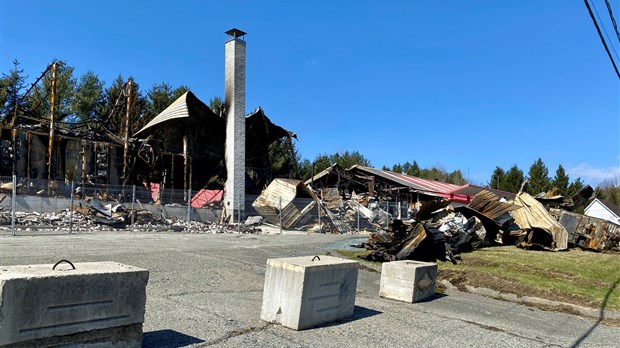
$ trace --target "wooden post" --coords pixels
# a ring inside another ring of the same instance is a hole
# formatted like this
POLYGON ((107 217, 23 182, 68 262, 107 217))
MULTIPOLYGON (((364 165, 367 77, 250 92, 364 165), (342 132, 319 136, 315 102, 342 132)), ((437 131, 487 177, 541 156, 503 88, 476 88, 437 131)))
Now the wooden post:
POLYGON ((48 148, 48 185, 52 183, 50 182, 55 179, 55 171, 56 169, 54 165, 54 127, 55 112, 56 92, 56 84, 57 62, 54 62, 52 66, 51 96, 51 103, 50 124, 50 128, 48 148))
POLYGON ((129 163, 129 143, 130 121, 130 115, 132 99, 132 80, 130 79, 127 84, 127 103, 125 121, 124 147, 123 166, 123 187, 127 182, 128 171, 129 163))
POLYGON ((183 146, 184 166, 184 192, 187 193, 188 187, 188 138, 186 134, 183 138, 183 146))

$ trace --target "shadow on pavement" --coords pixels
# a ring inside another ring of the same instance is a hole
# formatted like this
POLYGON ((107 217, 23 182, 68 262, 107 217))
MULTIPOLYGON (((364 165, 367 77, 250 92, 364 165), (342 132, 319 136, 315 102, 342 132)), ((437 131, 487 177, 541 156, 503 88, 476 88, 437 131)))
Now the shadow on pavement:
POLYGON ((143 336, 142 348, 176 348, 185 347, 194 344, 205 342, 206 341, 172 330, 161 330, 144 333, 143 336))
POLYGON ((313 329, 335 326, 354 321, 374 316, 382 313, 382 312, 367 308, 355 305, 354 312, 352 316, 343 319, 337 320, 334 322, 318 326, 313 329))
POLYGON ((589 328, 582 336, 578 338, 572 346, 572 348, 579 347, 582 342, 593 332, 596 327, 600 325, 604 318, 604 311, 607 305, 609 299, 614 290, 617 288, 620 283, 620 277, 612 284, 605 296, 601 305, 599 313, 599 317, 592 327, 589 328))
POLYGON ((428 297, 417 302, 418 303, 430 302, 437 299, 445 297, 448 297, 448 295, 441 293, 436 293, 428 297))

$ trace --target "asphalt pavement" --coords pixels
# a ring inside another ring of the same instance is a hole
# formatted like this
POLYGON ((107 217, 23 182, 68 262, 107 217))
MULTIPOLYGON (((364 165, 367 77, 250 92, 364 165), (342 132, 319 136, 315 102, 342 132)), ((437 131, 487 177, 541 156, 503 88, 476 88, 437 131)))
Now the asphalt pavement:
POLYGON ((373 346, 396 347, 617 347, 620 343, 620 328, 608 326, 596 320, 568 314, 552 312, 456 291, 449 291, 422 303, 410 304, 379 298, 380 273, 363 269, 359 270, 355 312, 351 318, 308 330, 296 331, 259 320, 266 260, 270 258, 323 254, 331 249, 344 247, 359 240, 360 236, 312 234, 216 234, 98 232, 92 233, 22 236, 0 235, 0 265, 54 263, 62 258, 74 262, 113 261, 147 269, 151 272, 148 285, 143 347, 185 347, 189 346, 242 347, 362 347, 373 346))

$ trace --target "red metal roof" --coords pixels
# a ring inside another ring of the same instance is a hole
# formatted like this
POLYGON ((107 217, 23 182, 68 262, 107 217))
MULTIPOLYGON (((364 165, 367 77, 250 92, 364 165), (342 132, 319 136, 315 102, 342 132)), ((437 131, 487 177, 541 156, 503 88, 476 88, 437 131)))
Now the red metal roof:
POLYGON ((466 195, 456 194, 454 192, 463 187, 458 185, 451 184, 432 180, 424 179, 390 171, 385 170, 381 170, 374 168, 355 165, 348 170, 357 169, 373 175, 379 176, 387 180, 390 180, 402 185, 406 186, 415 191, 418 191, 427 194, 447 198, 457 202, 468 203, 472 197, 466 195))
POLYGON ((223 196, 223 190, 212 190, 202 189, 195 195, 194 195, 191 201, 191 206, 194 208, 201 208, 205 207, 208 203, 213 202, 221 201, 223 196))

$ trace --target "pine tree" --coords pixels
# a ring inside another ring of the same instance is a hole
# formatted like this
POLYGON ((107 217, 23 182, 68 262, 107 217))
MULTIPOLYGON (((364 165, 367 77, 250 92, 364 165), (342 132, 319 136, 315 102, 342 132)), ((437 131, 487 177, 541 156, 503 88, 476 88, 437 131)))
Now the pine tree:
POLYGON ((542 192, 546 192, 550 186, 550 180, 548 176, 548 169, 540 157, 531 165, 528 175, 528 186, 526 191, 531 195, 535 195, 542 192))
POLYGON ((515 163, 504 176, 504 180, 500 182, 500 190, 516 193, 520 190, 521 186, 524 181, 524 175, 522 170, 518 168, 518 167, 515 163))
MULTIPOLYGON (((2 78, 0 78, 0 121, 5 117, 10 117, 12 116, 16 106, 22 98, 22 91, 25 86, 25 79, 28 77, 23 75, 23 70, 19 69, 19 62, 16 60, 13 61, 13 69, 10 70, 8 75, 3 74, 2 78)), ((18 107, 22 109, 26 106, 23 100, 18 107)))
POLYGON ((566 173, 562 165, 560 164, 557 169, 554 177, 552 181, 552 186, 558 190, 558 194, 562 195, 566 195, 568 189, 569 183, 569 177, 566 173))
POLYGON ((584 186, 584 184, 581 178, 579 177, 575 180, 568 186, 566 194, 567 196, 571 196, 580 191, 584 186))
POLYGON ((410 167, 407 171, 406 174, 416 177, 420 177, 421 173, 421 170, 417 162, 414 160, 410 167))
POLYGON ((95 120, 102 113, 105 101, 104 90, 104 82, 100 80, 98 76, 92 71, 88 71, 81 76, 75 88, 75 92, 71 101, 71 107, 78 120, 81 121, 95 120))
POLYGON ((402 173, 405 171, 400 163, 393 166, 391 170, 391 171, 397 173, 402 173))
POLYGON ((498 166, 496 166, 495 170, 494 170, 488 183, 487 182, 487 187, 495 189, 501 189, 501 185, 504 180, 505 180, 505 176, 506 174, 504 170, 498 166))
POLYGON ((451 172, 448 177, 448 183, 454 184, 457 185, 463 185, 467 183, 460 170, 456 170, 452 172, 451 172))
MULTIPOLYGON (((73 97, 76 84, 76 80, 73 76, 74 68, 62 61, 57 61, 55 89, 56 89, 55 98, 55 121, 61 121, 65 120, 71 122, 76 120, 75 115, 72 109, 71 104, 73 97)), ((51 105, 51 97, 53 74, 51 69, 43 76, 41 88, 35 88, 28 97, 30 106, 29 110, 37 116, 46 119, 50 117, 51 105)))

